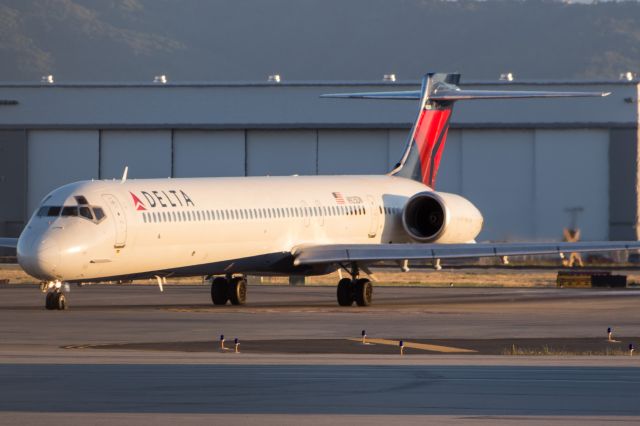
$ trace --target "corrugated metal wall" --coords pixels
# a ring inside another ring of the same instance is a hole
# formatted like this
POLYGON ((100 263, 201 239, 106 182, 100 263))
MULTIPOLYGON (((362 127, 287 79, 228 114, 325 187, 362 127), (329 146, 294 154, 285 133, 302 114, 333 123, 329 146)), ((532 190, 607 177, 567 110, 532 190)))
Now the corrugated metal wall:
MULTIPOLYGON (((385 173, 399 160, 408 131, 396 130, 339 129, 275 130, 32 130, 27 135, 28 169, 27 210, 32 212, 46 193, 59 186, 77 180, 96 178, 120 178, 126 165, 131 178, 314 174, 366 174, 385 173)), ((479 240, 557 239, 570 220, 567 208, 580 207, 584 210, 577 219, 585 239, 607 239, 609 231, 609 130, 468 130, 451 130, 438 179, 437 189, 462 194, 476 204, 485 215, 485 228, 479 240)))

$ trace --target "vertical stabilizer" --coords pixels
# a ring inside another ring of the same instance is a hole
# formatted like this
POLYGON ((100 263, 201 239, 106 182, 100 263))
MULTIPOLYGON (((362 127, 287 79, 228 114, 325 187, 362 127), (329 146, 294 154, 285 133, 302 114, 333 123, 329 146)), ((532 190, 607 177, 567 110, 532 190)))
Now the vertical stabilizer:
POLYGON ((442 101, 431 99, 439 85, 458 85, 460 74, 431 74, 424 75, 420 95, 420 106, 417 118, 412 128, 402 159, 390 174, 412 179, 419 181, 432 188, 434 187, 448 132, 453 105, 453 101, 446 100, 442 101))
POLYGON ((531 91, 475 90, 463 90, 458 87, 460 74, 429 73, 424 76, 420 91, 400 91, 357 93, 327 94, 322 97, 394 100, 419 100, 419 110, 417 118, 413 126, 404 152, 401 160, 389 174, 419 181, 430 187, 434 188, 439 167, 445 146, 453 105, 455 101, 486 99, 550 98, 573 97, 591 97, 606 96, 610 93, 594 92, 565 92, 531 91))

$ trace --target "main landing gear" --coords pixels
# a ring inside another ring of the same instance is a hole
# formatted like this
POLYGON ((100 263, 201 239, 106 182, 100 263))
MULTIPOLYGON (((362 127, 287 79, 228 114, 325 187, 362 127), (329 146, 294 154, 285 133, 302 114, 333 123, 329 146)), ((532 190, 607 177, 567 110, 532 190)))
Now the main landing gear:
POLYGON ((347 269, 352 278, 344 278, 339 281, 337 289, 337 301, 340 306, 351 306, 355 300, 357 306, 369 306, 372 302, 373 290, 371 280, 364 278, 359 278, 359 272, 357 264, 353 263, 351 270, 347 269))
POLYGON ((211 282, 211 298, 214 305, 225 305, 229 300, 232 305, 243 305, 246 303, 247 289, 247 285, 246 280, 242 277, 237 277, 228 276, 213 278, 211 282))
POLYGON ((47 289, 45 300, 45 308, 48 310, 67 310, 67 305, 66 298, 62 291, 62 284, 58 281, 54 282, 51 282, 42 287, 47 289))

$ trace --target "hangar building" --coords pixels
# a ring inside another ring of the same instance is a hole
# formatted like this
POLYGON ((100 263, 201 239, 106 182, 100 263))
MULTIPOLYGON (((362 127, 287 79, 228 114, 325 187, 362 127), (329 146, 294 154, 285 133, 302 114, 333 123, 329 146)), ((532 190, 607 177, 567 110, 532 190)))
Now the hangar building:
MULTIPOLYGON (((416 112, 417 102, 333 99, 319 98, 322 93, 416 89, 417 82, 377 82, 333 82, 110 84, 0 84, 0 236, 17 236, 42 198, 53 188, 75 180, 120 178, 125 166, 129 166, 129 178, 212 176, 342 174, 386 173, 399 159, 416 112)), ((613 92, 609 97, 536 100, 474 101, 457 103, 436 189, 462 194, 476 204, 485 216, 485 227, 478 240, 559 240, 574 211, 584 240, 638 239, 638 82, 517 82, 469 83, 462 86, 485 89, 598 91, 613 92)))

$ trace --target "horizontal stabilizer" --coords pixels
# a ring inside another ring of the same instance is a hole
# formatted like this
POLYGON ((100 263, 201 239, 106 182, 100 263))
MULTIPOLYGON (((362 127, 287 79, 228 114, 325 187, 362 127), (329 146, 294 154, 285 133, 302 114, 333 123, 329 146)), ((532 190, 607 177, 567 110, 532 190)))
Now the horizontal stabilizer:
POLYGON ((420 89, 415 91, 400 91, 378 92, 347 93, 327 94, 320 95, 323 98, 342 98, 365 99, 379 99, 402 100, 417 100, 421 98, 421 93, 420 89))
MULTIPOLYGON (((431 94, 428 94, 427 100, 440 101, 478 100, 485 99, 550 98, 575 97, 601 97, 608 96, 610 92, 571 92, 549 91, 521 91, 475 90, 466 90, 449 87, 436 87, 431 94)), ((389 100, 421 100, 421 90, 414 91, 365 92, 359 93, 349 93, 327 94, 321 95, 321 97, 328 98, 378 99, 389 100)))

